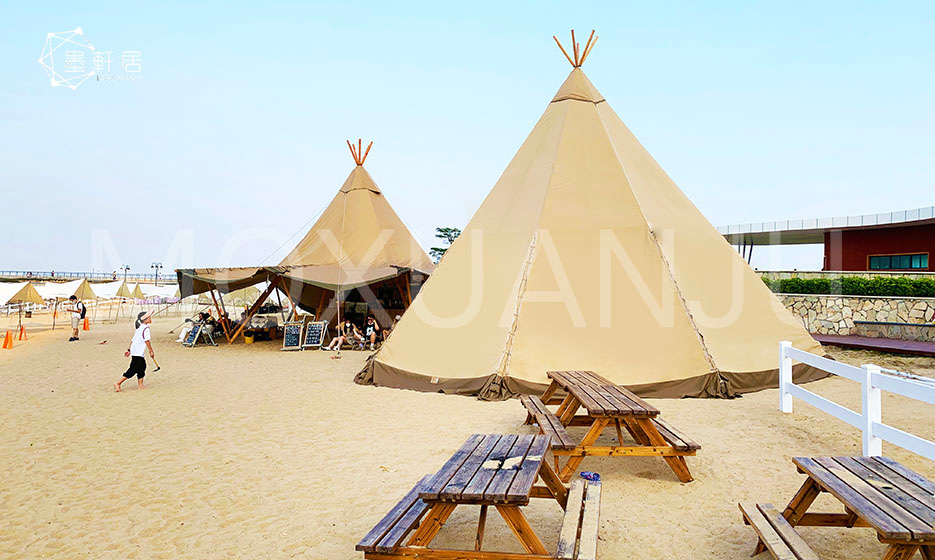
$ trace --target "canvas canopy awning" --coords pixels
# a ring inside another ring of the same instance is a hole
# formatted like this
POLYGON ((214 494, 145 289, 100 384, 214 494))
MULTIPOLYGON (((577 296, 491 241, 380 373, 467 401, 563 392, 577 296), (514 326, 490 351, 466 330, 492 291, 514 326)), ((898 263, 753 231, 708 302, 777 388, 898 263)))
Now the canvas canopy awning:
POLYGON ((91 284, 91 287, 97 298, 102 299, 127 298, 133 298, 132 294, 124 280, 119 280, 105 283, 91 284))
POLYGON ((140 284, 139 286, 146 299, 155 297, 162 298, 179 298, 179 290, 177 285, 166 285, 158 286, 147 284, 140 284))
POLYGON ((21 283, 0 283, 0 306, 5 306, 12 303, 32 303, 41 305, 46 302, 40 295, 33 284, 29 282, 23 282, 21 283))
POLYGON ((275 275, 268 267, 240 267, 238 268, 218 268, 180 269, 176 270, 178 277, 178 285, 181 297, 187 297, 200 294, 215 289, 222 293, 226 293, 251 286, 268 280, 275 275))
POLYGON ((80 279, 61 283, 49 282, 36 286, 37 291, 43 299, 50 300, 61 300, 68 299, 73 295, 82 300, 88 300, 95 299, 96 295, 87 279, 80 279))
POLYGON ((142 300, 146 298, 139 282, 128 287, 132 297, 138 300, 142 300))

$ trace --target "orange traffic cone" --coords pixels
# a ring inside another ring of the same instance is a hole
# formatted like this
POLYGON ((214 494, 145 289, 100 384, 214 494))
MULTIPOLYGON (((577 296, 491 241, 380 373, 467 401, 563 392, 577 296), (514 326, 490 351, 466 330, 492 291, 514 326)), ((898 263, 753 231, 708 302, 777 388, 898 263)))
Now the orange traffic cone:
POLYGON ((89 331, 90 329, 89 323, 89 319, 86 317, 85 316, 83 323, 83 330, 85 331, 89 331))
POLYGON ((20 327, 19 337, 18 340, 26 340, 27 338, 25 330, 25 328, 22 324, 20 327))
POLYGON ((12 331, 6 331, 6 332, 2 349, 13 349, 13 342, 12 331))

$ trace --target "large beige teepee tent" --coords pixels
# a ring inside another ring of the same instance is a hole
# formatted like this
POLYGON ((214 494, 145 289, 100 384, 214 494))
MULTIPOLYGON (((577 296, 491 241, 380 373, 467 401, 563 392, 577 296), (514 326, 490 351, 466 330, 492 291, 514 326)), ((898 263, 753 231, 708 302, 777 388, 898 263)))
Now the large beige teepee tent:
MULTIPOLYGON (((356 379, 360 383, 446 393, 475 394, 490 400, 543 389, 547 370, 592 370, 647 397, 726 396, 777 385, 778 341, 787 339, 802 350, 820 352, 820 347, 651 157, 579 68, 593 43, 582 50, 575 48, 571 72, 512 161, 385 344, 356 379)), ((822 373, 798 366, 795 377, 801 382, 819 377, 822 373)))

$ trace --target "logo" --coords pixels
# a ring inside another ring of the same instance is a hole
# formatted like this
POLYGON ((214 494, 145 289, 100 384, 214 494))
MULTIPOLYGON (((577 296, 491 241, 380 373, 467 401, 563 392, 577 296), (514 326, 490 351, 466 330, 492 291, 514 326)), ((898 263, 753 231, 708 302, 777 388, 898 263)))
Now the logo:
POLYGON ((86 55, 93 55, 96 49, 84 36, 82 28, 79 27, 71 31, 55 33, 49 33, 39 61, 49 77, 52 87, 67 87, 74 90, 96 72, 89 70, 85 66, 86 55))
POLYGON ((82 27, 70 31, 48 33, 41 55, 38 61, 48 76, 52 87, 66 87, 74 90, 94 75, 96 82, 107 81, 139 81, 142 68, 142 51, 121 51, 119 62, 120 73, 114 74, 111 69, 115 66, 114 52, 97 49, 85 36, 82 27))

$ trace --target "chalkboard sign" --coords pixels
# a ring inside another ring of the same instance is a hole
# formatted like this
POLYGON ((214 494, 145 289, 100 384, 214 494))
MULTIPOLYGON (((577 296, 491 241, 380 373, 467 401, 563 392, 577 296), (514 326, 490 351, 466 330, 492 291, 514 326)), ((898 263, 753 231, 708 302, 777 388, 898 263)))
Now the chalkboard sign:
POLYGON ((302 349, 319 347, 323 344, 325 336, 327 332, 327 321, 322 321, 320 322, 309 322, 306 329, 304 340, 302 345, 302 349))
POLYGON ((282 350, 301 350, 302 334, 302 322, 288 322, 283 324, 283 343, 282 350))
POLYGON ((200 337, 203 326, 201 323, 194 323, 191 328, 183 342, 183 346, 192 347, 196 345, 199 337, 200 337))

